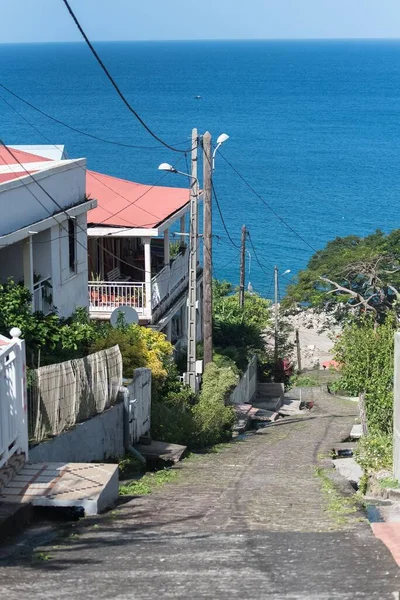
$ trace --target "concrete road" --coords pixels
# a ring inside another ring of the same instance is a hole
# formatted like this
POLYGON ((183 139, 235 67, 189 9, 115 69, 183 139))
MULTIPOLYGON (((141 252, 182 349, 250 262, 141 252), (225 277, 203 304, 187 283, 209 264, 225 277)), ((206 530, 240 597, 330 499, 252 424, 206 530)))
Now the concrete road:
POLYGON ((332 492, 321 487, 321 477, 316 475, 315 469, 331 446, 347 435, 354 420, 356 406, 311 390, 317 406, 303 417, 281 421, 217 452, 196 457, 180 464, 178 477, 153 494, 130 500, 108 515, 81 522, 60 537, 59 527, 40 526, 32 529, 12 543, 0 549, 1 598, 9 600, 68 598, 157 600, 161 598, 182 599, 297 599, 305 600, 396 599, 400 590, 399 570, 386 547, 374 537, 362 514, 354 510, 344 515, 340 501, 332 501, 332 492))

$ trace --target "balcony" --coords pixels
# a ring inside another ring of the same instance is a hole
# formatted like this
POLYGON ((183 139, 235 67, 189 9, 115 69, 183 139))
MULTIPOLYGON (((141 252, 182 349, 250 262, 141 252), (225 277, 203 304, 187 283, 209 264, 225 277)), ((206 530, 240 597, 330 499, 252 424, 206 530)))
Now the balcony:
POLYGON ((188 284, 189 251, 178 254, 176 259, 159 271, 151 280, 149 285, 145 282, 123 281, 89 281, 89 312, 91 317, 101 319, 108 319, 115 308, 124 305, 131 306, 137 311, 140 321, 154 323, 168 310, 183 292, 188 284))
POLYGON ((101 318, 109 318, 114 309, 122 305, 127 305, 133 307, 138 313, 142 317, 146 316, 146 296, 145 283, 123 282, 89 281, 89 311, 91 316, 101 318))

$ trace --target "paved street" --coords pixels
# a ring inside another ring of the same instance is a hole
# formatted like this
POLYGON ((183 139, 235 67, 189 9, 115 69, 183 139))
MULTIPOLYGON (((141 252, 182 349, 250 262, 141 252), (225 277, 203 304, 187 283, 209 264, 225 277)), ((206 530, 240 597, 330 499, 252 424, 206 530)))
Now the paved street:
POLYGON ((330 463, 324 457, 334 443, 346 437, 354 420, 356 406, 312 390, 317 406, 299 418, 282 420, 217 452, 199 456, 180 464, 178 477, 153 494, 130 500, 108 515, 80 522, 61 538, 55 527, 35 528, 6 548, 0 548, 1 597, 13 600, 63 598, 152 600, 161 598, 282 599, 326 600, 363 598, 396 599, 400 590, 398 568, 385 546, 374 537, 362 514, 355 509, 346 517, 336 505, 332 507, 330 487, 322 489, 321 484, 330 477, 316 475, 316 466, 330 463))

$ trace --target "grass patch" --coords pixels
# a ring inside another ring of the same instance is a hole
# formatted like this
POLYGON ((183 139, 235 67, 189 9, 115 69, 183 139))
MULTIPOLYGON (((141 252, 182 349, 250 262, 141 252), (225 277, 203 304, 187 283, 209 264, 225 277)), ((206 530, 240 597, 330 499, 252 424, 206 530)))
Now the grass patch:
POLYGON ((135 496, 142 495, 146 495, 151 493, 163 485, 179 477, 177 471, 169 469, 164 469, 154 473, 147 473, 142 477, 120 486, 119 491, 120 495, 130 495, 135 496))
POLYGON ((290 387, 314 387, 320 385, 319 380, 313 375, 296 375, 290 378, 290 387))
POLYGON ((380 487, 384 488, 397 489, 400 487, 400 485, 398 481, 392 478, 384 478, 380 480, 379 479, 379 483, 380 487))
POLYGON ((327 502, 327 510, 332 516, 337 524, 339 525, 347 523, 349 515, 356 513, 359 509, 359 500, 354 496, 344 496, 339 493, 335 485, 327 473, 326 469, 319 467, 315 468, 315 475, 319 478, 322 490, 327 502))
POLYGON ((45 562, 49 561, 53 558, 52 557, 50 554, 43 552, 38 552, 33 555, 33 559, 36 561, 40 561, 45 562))

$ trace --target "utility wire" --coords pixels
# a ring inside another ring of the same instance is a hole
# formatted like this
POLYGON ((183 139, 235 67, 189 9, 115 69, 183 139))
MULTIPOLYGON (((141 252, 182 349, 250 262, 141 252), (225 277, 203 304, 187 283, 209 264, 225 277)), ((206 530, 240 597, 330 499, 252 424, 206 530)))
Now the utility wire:
POLYGON ((224 219, 221 207, 219 203, 214 184, 212 181, 212 189, 214 197, 217 207, 221 220, 222 224, 230 242, 236 249, 240 249, 240 245, 236 244, 232 238, 230 234, 224 219))
POLYGON ((131 105, 125 97, 97 52, 93 46, 78 20, 69 3, 68 0, 62 0, 74 22, 95 58, 119 96, 125 105, 148 133, 161 144, 172 151, 181 153, 189 150, 184 150, 178 149, 168 144, 157 135, 150 128, 131 105))
MULTIPOLYGON (((68 213, 40 183, 24 166, 18 159, 9 147, 4 142, 0 137, 0 145, 2 145, 31 179, 59 209, 63 213, 70 219, 71 217, 68 213)), ((21 182, 28 191, 48 214, 50 216, 54 218, 56 222, 68 235, 68 231, 61 222, 57 220, 56 216, 46 207, 31 189, 22 177, 21 182)), ((96 243, 98 247, 102 248, 103 251, 115 258, 120 262, 134 268, 140 272, 147 273, 146 270, 129 263, 108 250, 103 246, 96 239, 96 243)), ((77 239, 76 240, 77 244, 84 248, 85 252, 88 252, 88 247, 83 244, 77 239)), ((87 235, 87 230, 83 228, 77 223, 76 224, 78 228, 87 235)), ((165 280, 169 279, 171 275, 167 274, 165 280)))
MULTIPOLYGON (((146 191, 133 201, 127 198, 108 185, 102 180, 97 177, 93 172, 87 170, 87 168, 76 163, 78 167, 85 171, 87 175, 95 180, 118 196, 125 200, 129 204, 116 212, 113 213, 100 204, 99 205, 102 209, 110 215, 98 224, 102 224, 110 219, 118 215, 128 207, 134 205, 160 183, 168 174, 164 173, 155 184, 149 187, 146 191)), ((49 143, 57 149, 59 149, 57 145, 53 144, 49 138, 23 115, 14 108, 4 97, 0 96, 0 99, 23 120, 49 143)), ((159 216, 138 205, 139 209, 158 219, 159 216)), ((152 223, 141 224, 141 227, 147 227, 153 225, 152 223)), ((127 224, 127 226, 132 227, 132 224, 123 219, 127 224)), ((176 163, 178 164, 181 159, 181 156, 176 163)))
MULTIPOLYGON (((139 146, 107 139, 97 136, 70 125, 55 117, 47 113, 22 97, 12 90, 0 82, 0 87, 13 96, 40 114, 53 121, 74 132, 101 142, 122 147, 136 149, 147 150, 160 149, 160 146, 139 146)), ((187 140, 184 141, 175 143, 175 145, 180 145, 187 144, 187 140)))
POLYGON ((220 151, 220 154, 225 161, 243 182, 252 192, 258 199, 262 201, 267 208, 273 213, 278 220, 279 220, 295 235, 315 253, 317 250, 304 238, 283 219, 266 201, 253 187, 242 175, 220 151))

